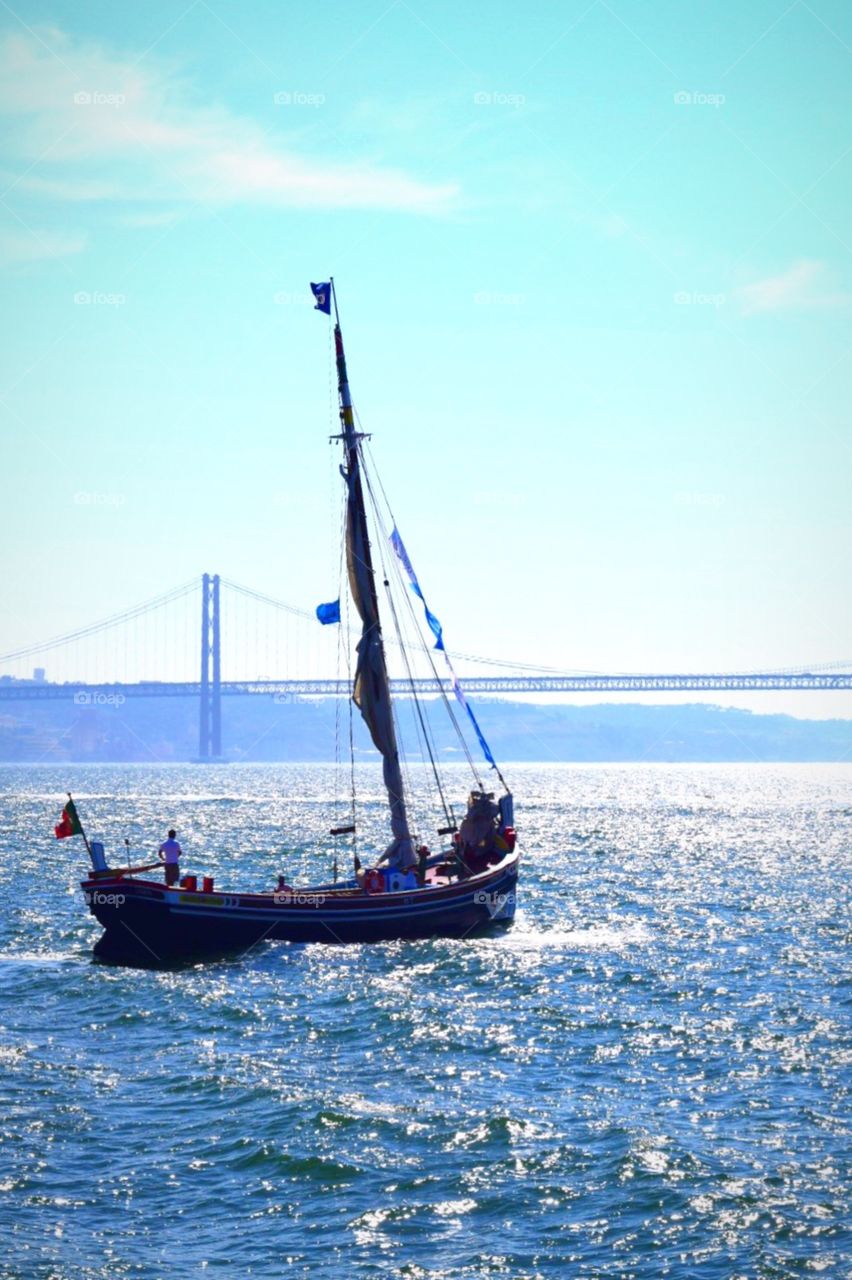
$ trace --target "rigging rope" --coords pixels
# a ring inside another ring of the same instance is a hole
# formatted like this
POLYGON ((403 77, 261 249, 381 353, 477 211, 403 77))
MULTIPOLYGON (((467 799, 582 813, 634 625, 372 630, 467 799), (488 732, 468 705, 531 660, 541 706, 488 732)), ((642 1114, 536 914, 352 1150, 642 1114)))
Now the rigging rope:
MULTIPOLYGON (((483 790, 483 783, 478 769, 468 746, 467 740, 455 713, 455 708, 449 699, 445 685, 445 678, 439 675, 434 659, 432 643, 425 638, 420 621, 419 614, 415 609, 411 591, 402 574, 398 559, 393 557, 394 569, 403 594, 417 639, 435 680, 447 714, 477 785, 478 789, 483 790)), ((371 458, 370 472, 374 472, 392 524, 396 527, 395 518, 382 484, 379 472, 371 458)), ((384 541, 388 540, 387 528, 379 513, 378 506, 374 493, 370 488, 370 494, 376 516, 376 520, 384 541)), ((507 792, 508 788, 499 769, 495 766, 496 771, 507 792)), ((370 471, 365 471, 368 476, 368 488, 370 471)))
MULTIPOLYGON (((394 555, 392 562, 397 582, 407 609, 413 633, 437 683, 440 696, 449 719, 478 788, 483 790, 483 784, 464 735, 434 662, 431 645, 426 642, 418 615, 414 608, 411 592, 403 578, 398 560, 394 555)), ((383 566, 385 564, 384 549, 388 541, 388 533, 371 482, 371 472, 375 471, 375 466, 364 470, 375 521, 380 535, 380 543, 383 566)), ((419 717, 424 720, 423 709, 415 688, 406 646, 401 644, 412 696, 419 717)), ((430 745, 430 755, 447 820, 455 826, 455 820, 451 810, 447 808, 433 753, 430 745)), ((401 641, 402 633, 393 599, 388 592, 396 628, 401 641)), ((423 722, 423 729, 427 742, 432 742, 427 725, 423 722)), ((381 490, 392 521, 393 515, 383 489, 381 490)), ((381 487, 381 482, 377 473, 377 480, 381 487)))
POLYGON ((385 533, 377 507, 368 472, 363 470, 366 480, 374 517, 382 537, 379 544, 380 557, 388 603, 399 640, 416 714, 415 727, 419 726, 421 742, 429 759, 446 821, 448 825, 452 821, 435 755, 434 741, 425 715, 423 706, 415 687, 407 647, 402 641, 402 629, 387 574, 387 567, 385 555, 385 533))

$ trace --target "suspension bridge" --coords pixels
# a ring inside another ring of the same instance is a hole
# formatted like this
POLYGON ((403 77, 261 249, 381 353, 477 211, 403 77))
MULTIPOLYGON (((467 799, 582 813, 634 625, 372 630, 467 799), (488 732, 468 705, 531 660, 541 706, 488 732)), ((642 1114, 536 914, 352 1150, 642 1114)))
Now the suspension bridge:
MULTIPOLYGON (((212 760, 222 756, 222 698, 255 694, 285 702, 295 697, 346 697, 351 692, 351 672, 341 656, 350 652, 352 627, 321 628, 313 614, 216 575, 205 574, 158 597, 74 631, 0 655, 0 703, 71 699, 78 706, 96 707, 131 698, 191 697, 197 699, 199 759, 212 760), (223 678, 223 653, 227 660, 228 678, 223 678), (50 660, 51 680, 41 663, 50 660), (170 679, 157 678, 155 673, 167 671, 170 679)), ((457 655, 466 691, 484 694, 618 693, 739 691, 852 690, 852 663, 821 664, 808 670, 660 674, 563 672, 465 654, 457 655)), ((392 681, 401 692, 437 694, 450 687, 435 674, 392 681)))

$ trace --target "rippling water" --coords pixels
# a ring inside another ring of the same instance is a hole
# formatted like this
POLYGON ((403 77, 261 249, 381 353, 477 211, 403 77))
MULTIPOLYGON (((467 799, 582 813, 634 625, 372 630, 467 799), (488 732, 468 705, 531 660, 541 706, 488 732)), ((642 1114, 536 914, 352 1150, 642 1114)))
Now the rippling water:
MULTIPOLYGON (((169 822, 178 826, 190 870, 214 872, 220 884, 269 885, 280 869, 293 878, 327 877, 332 854, 308 848, 334 821, 335 772, 322 766, 0 768, 3 856, 0 862, 0 1218, 3 1277, 335 1276, 737 1278, 848 1275, 852 1264, 848 1220, 849 909, 852 772, 843 766, 527 766, 512 769, 524 861, 518 921, 494 938, 335 948, 268 943, 242 959, 162 973, 109 968, 89 958, 98 927, 84 911, 77 883, 86 864, 80 842, 51 839, 69 777, 82 814, 113 850, 128 835, 136 855, 155 847, 169 822)), ((370 823, 381 814, 377 772, 370 823)))

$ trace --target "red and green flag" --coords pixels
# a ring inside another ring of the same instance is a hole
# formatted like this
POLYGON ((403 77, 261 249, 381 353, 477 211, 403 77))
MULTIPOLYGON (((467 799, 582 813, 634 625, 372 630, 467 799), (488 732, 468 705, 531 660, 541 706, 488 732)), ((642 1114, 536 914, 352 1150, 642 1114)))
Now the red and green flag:
POLYGON ((84 833, 73 800, 69 799, 62 811, 61 821, 55 826, 55 837, 60 839, 84 833))

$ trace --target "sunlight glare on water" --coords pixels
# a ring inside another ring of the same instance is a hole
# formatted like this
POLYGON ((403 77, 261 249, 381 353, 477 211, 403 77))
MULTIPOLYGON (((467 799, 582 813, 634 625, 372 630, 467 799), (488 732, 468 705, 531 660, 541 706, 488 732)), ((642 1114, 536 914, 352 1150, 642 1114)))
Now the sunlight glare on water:
MULTIPOLYGON (((190 871, 214 874, 218 886, 270 888, 280 870, 298 884, 329 878, 334 847, 328 833, 344 808, 333 767, 277 766, 4 768, 2 820, 0 1218, 6 1245, 0 1275, 57 1280, 214 1274, 225 1276, 612 1277, 764 1280, 849 1273, 848 971, 851 772, 844 766, 518 766, 511 770, 524 858, 517 919, 509 931, 475 939, 338 947, 265 944, 242 958, 160 972, 110 968, 90 960, 98 930, 78 892, 86 856, 79 843, 51 838, 69 784, 85 821, 114 854, 127 835, 135 858, 152 852, 169 824, 177 825, 190 871)), ((381 841, 384 816, 376 771, 364 831, 381 841)))

